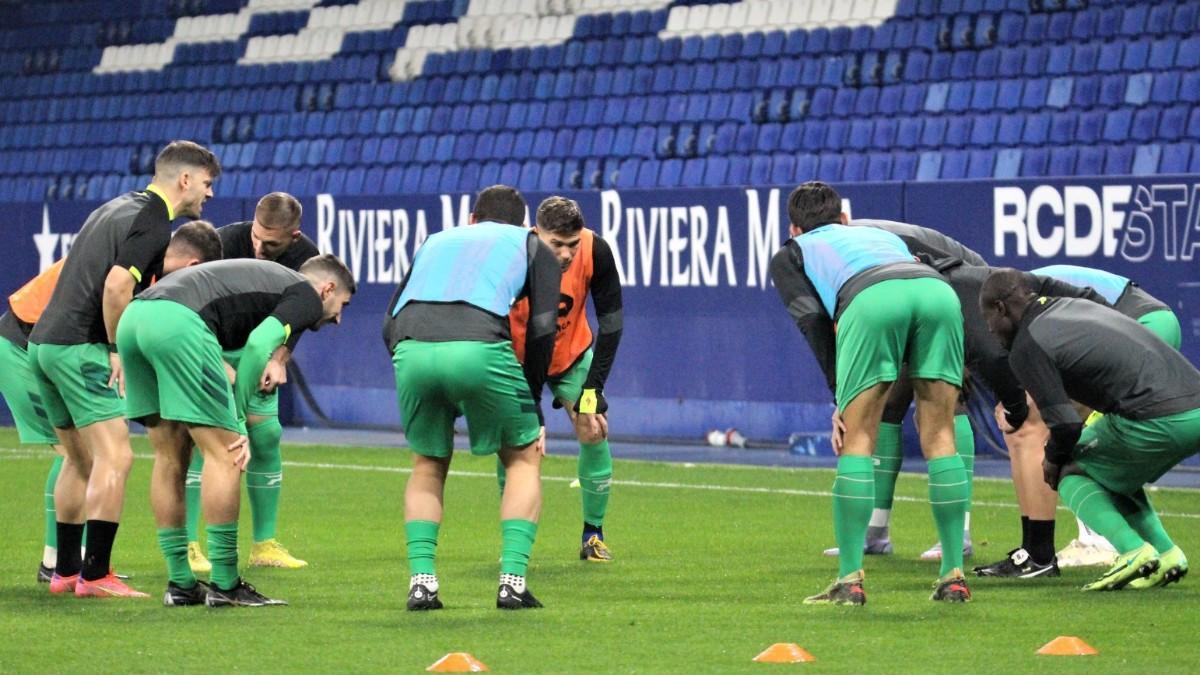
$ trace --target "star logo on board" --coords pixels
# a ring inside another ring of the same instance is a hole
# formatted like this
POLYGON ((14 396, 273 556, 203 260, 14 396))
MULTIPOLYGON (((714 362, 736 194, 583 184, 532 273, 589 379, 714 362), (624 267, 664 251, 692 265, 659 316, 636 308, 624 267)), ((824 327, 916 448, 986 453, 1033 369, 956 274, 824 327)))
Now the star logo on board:
POLYGON ((48 206, 43 205, 42 229, 40 233, 34 234, 33 239, 39 253, 39 272, 44 271, 55 263, 55 252, 58 247, 61 235, 51 232, 49 219, 48 206))

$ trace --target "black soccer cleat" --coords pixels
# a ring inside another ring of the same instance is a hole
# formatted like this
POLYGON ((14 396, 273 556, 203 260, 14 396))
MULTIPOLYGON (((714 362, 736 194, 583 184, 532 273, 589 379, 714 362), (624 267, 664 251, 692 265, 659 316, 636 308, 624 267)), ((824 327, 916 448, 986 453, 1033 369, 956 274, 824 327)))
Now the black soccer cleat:
POLYGON ((1009 552, 1008 557, 995 563, 975 567, 973 571, 979 576, 986 577, 1023 578, 1046 577, 1060 577, 1060 570, 1056 558, 1051 558, 1050 563, 1039 563, 1033 560, 1027 551, 1021 547, 1009 552))
POLYGON ((410 589, 407 601, 407 611, 414 611, 437 610, 443 608, 443 604, 439 599, 437 591, 432 591, 422 584, 414 584, 410 589))
POLYGON ((499 609, 513 610, 531 608, 543 608, 542 603, 535 598, 527 587, 524 591, 518 594, 512 586, 508 584, 501 584, 498 589, 496 605, 499 609))
POLYGON ((37 575, 37 582, 49 584, 54 574, 54 567, 48 567, 40 563, 37 575))
POLYGON ((208 583, 198 580, 193 588, 184 588, 169 581, 163 597, 163 605, 168 607, 205 605, 210 588, 208 583))
POLYGON ((205 604, 209 607, 215 608, 220 607, 248 607, 279 606, 288 605, 286 601, 278 599, 271 599, 256 591, 254 587, 239 578, 237 585, 231 590, 222 590, 211 584, 206 592, 205 604))
POLYGON ((961 570, 955 570, 951 573, 935 582, 935 589, 930 599, 934 601, 957 603, 971 602, 971 593, 965 580, 961 575, 961 570))

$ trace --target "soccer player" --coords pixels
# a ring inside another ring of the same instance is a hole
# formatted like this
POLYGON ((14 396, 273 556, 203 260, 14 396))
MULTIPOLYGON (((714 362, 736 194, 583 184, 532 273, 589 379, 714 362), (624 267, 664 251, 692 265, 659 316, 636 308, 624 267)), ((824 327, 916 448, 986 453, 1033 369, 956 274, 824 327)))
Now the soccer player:
POLYGON ((968 481, 962 459, 955 452, 953 417, 963 371, 963 324, 957 296, 935 270, 915 261, 900 237, 876 228, 848 227, 839 194, 830 186, 816 181, 799 185, 788 198, 791 238, 772 259, 771 274, 782 300, 808 341, 836 399, 831 440, 839 457, 833 492, 834 531, 839 549, 839 577, 823 593, 806 598, 805 604, 864 605, 863 548, 874 499, 873 452, 889 389, 907 360, 917 402, 917 420, 923 452, 928 460, 930 501, 943 550, 940 575, 931 600, 965 602, 971 597, 962 572, 962 541, 968 481))
POLYGON ((443 489, 451 461, 455 417, 465 415, 473 455, 498 453, 507 475, 500 507, 502 554, 496 605, 503 610, 541 607, 525 582, 541 508, 540 463, 544 450, 544 427, 540 401, 554 347, 561 271, 558 259, 536 234, 523 227, 527 206, 517 189, 499 185, 484 189, 476 199, 468 226, 432 234, 417 252, 411 268, 389 304, 382 334, 394 363, 401 416, 413 454, 413 470, 406 487, 405 504, 407 551, 411 574, 407 610, 440 610, 439 586, 434 563, 438 532, 443 514, 443 489), (529 325, 525 329, 524 365, 518 362, 512 346, 508 316, 514 302, 525 295, 530 299, 529 325))
POLYGON ((51 466, 44 488, 45 534, 43 556, 37 575, 37 582, 50 583, 57 557, 56 527, 54 501, 55 486, 64 461, 65 450, 61 445, 47 417, 29 362, 27 350, 28 336, 49 299, 62 267, 61 260, 31 280, 8 298, 8 308, 0 318, 0 391, 10 410, 22 444, 51 445, 57 454, 51 466))
MULTIPOLYGON (((1041 421, 1035 405, 1030 413, 1035 424, 1027 428, 1008 435, 1015 487, 1023 514, 1023 546, 1009 555, 1031 559, 1023 565, 1014 565, 1007 560, 975 569, 980 574, 1012 577, 1018 568, 1032 566, 1036 568, 1052 561, 1057 568, 1093 565, 1110 566, 1118 555, 1112 545, 1077 519, 1079 535, 1053 557, 1047 555, 1046 550, 1053 552, 1055 524, 1054 520, 1058 497, 1041 479, 1041 465, 1049 432, 1041 421)), ((1167 305, 1150 295, 1129 279, 1106 271, 1071 265, 1054 265, 1031 271, 1041 279, 1050 279, 1092 291, 1084 296, 1065 294, 1069 297, 1080 297, 1109 306, 1140 323, 1177 350, 1181 346, 1180 322, 1167 305)), ((1051 297, 1065 295, 1052 288, 1033 286, 1036 294, 1051 297)))
MULTIPOLYGON (((577 473, 581 488, 583 516, 580 559, 595 562, 610 562, 612 555, 604 540, 603 524, 608 505, 612 475, 612 457, 607 438, 607 405, 603 393, 605 383, 614 361, 622 330, 622 300, 620 282, 611 250, 606 242, 584 227, 583 215, 577 203, 564 197, 554 196, 544 200, 537 209, 534 231, 556 256, 562 270, 555 347, 549 370, 548 384, 554 396, 553 406, 565 408, 580 444, 577 473), (585 313, 588 293, 593 299, 599 327, 594 353, 592 348, 592 332, 585 313)), ((524 360, 525 328, 529 318, 529 300, 525 297, 515 304, 510 319, 513 343, 519 362, 524 360)))
POLYGON ((989 327, 1010 349, 1010 366, 1038 406, 1050 431, 1043 462, 1043 479, 1084 523, 1110 541, 1120 553, 1114 566, 1083 590, 1117 590, 1125 587, 1146 588, 1178 581, 1187 571, 1187 559, 1166 533, 1142 488, 1200 449, 1200 372, 1177 351, 1125 315, 1093 302, 1036 295, 1022 280, 1020 272, 1005 269, 993 273, 985 284, 979 301, 989 327), (1087 427, 1071 402, 1075 400, 1105 415, 1087 427))
POLYGON ((269 261, 221 260, 176 273, 138 295, 123 318, 118 329, 118 347, 128 372, 128 416, 144 423, 156 455, 151 484, 151 502, 169 575, 163 605, 256 606, 287 604, 261 594, 238 576, 237 538, 241 477, 252 451, 245 433, 245 418, 239 413, 256 391, 279 381, 272 355, 295 333, 338 322, 356 288, 351 273, 335 256, 325 255, 308 260, 298 273, 269 261), (197 580, 188 563, 184 487, 192 444, 206 455, 201 492, 213 572, 207 585, 197 580), (221 354, 228 349, 244 350, 231 386, 221 354))
MULTIPOLYGON (((890 534, 890 521, 897 479, 903 463, 902 424, 913 401, 913 389, 906 372, 902 370, 899 377, 890 390, 880 426, 874 456, 875 498, 864 551, 867 555, 890 555, 893 550, 890 534)), ((857 219, 849 222, 851 226, 872 227, 890 232, 900 237, 913 255, 922 255, 934 260, 957 260, 966 265, 986 266, 987 262, 980 255, 949 236, 929 228, 895 221, 868 219, 857 219)), ((963 461, 968 478, 967 510, 964 521, 963 556, 970 556, 973 551, 970 535, 971 490, 975 453, 975 437, 961 397, 955 411, 954 421, 956 450, 963 461)), ((921 554, 921 560, 936 561, 942 559, 941 543, 937 542, 921 554)), ((837 557, 838 547, 824 550, 826 556, 837 557)))
POLYGON ((73 592, 80 597, 146 597, 110 573, 110 558, 124 503, 125 483, 133 460, 125 417, 123 370, 115 345, 117 324, 136 291, 164 272, 164 255, 171 237, 170 223, 178 216, 199 217, 205 201, 212 196, 212 184, 222 171, 214 153, 190 141, 173 141, 156 158, 154 179, 146 190, 124 194, 94 210, 75 239, 49 303, 29 336, 29 355, 47 415, 67 453, 71 470, 60 472, 56 496, 58 557, 49 590, 53 593, 73 592), (87 526, 86 559, 80 561, 80 544, 85 522, 87 526))
MULTIPOLYGON (((294 557, 276 538, 279 507, 283 478, 280 444, 282 429, 278 419, 278 388, 272 388, 271 392, 255 392, 247 401, 246 417, 252 458, 246 470, 246 480, 253 526, 253 547, 248 561, 249 565, 296 569, 306 567, 308 562, 294 557)), ((253 220, 231 224, 218 229, 226 259, 250 259, 271 260, 297 272, 303 263, 320 254, 317 246, 299 230, 303 207, 296 198, 284 192, 272 192, 261 198, 255 209, 253 220)), ((187 496, 188 514, 189 562, 194 572, 206 574, 212 569, 199 544, 200 480, 203 467, 203 453, 194 452, 188 470, 187 496)), ((279 353, 281 372, 286 373, 286 364, 296 343, 289 341, 279 353)), ((236 369, 241 353, 234 350, 225 352, 225 361, 236 369)), ((293 338, 298 339, 301 333, 296 331, 293 338)))

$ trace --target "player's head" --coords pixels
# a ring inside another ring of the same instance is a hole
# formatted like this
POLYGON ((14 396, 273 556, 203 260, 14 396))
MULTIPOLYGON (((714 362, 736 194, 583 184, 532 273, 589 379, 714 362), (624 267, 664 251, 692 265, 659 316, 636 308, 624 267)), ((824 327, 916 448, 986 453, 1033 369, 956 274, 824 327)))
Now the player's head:
POLYGON ((517 189, 504 185, 495 185, 482 190, 477 196, 471 214, 471 223, 492 222, 521 226, 525 224, 527 206, 523 197, 517 189))
POLYGON ((569 267, 579 249, 584 221, 579 205, 573 200, 560 196, 551 196, 542 201, 537 210, 535 231, 540 239, 553 251, 563 271, 569 267))
POLYGON ((275 260, 295 241, 300 237, 300 222, 302 214, 302 207, 299 201, 290 194, 282 192, 272 192, 261 198, 256 207, 251 228, 251 239, 256 259, 275 260))
POLYGON ((1036 295, 1033 290, 1026 286, 1023 273, 1011 268, 997 268, 991 272, 982 287, 979 300, 981 310, 990 331, 997 336, 1006 347, 1011 346, 1019 324, 1028 306, 1034 299, 1036 295))
POLYGON ((340 323, 343 308, 349 304, 351 296, 356 292, 356 285, 352 273, 341 260, 332 254, 325 254, 311 258, 302 265, 299 271, 306 276, 321 298, 323 309, 323 319, 311 329, 316 330, 326 323, 340 323))
POLYGON ((177 216, 199 218, 205 201, 213 196, 212 185, 221 172, 220 163, 213 153, 199 144, 189 141, 178 140, 170 143, 159 152, 155 161, 154 183, 165 189, 169 197, 175 201, 172 205, 177 216))
POLYGON ((842 209, 842 199, 835 189, 826 183, 818 181, 809 181, 798 186, 790 194, 788 200, 788 211, 792 237, 822 226, 832 223, 846 224, 849 219, 842 209))
POLYGON ((163 275, 189 266, 221 259, 223 254, 221 240, 212 224, 202 220, 195 220, 182 225, 173 233, 163 258, 163 275))

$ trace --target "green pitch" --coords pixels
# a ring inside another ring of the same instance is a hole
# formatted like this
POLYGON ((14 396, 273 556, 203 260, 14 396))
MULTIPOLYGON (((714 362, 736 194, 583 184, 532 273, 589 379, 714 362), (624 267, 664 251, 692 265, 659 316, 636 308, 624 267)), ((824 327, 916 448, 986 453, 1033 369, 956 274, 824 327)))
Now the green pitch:
MULTIPOLYGON (((833 472, 618 462, 607 534, 618 561, 608 566, 578 562, 579 495, 570 486, 575 460, 551 457, 546 461, 545 506, 529 580, 546 609, 505 614, 493 608, 499 552, 498 499, 491 461, 458 454, 447 490, 447 515, 438 549, 444 611, 408 614, 404 609, 408 575, 404 554, 402 504, 409 454, 384 448, 286 447, 281 540, 311 565, 299 571, 249 569, 244 576, 269 595, 290 600, 291 607, 256 609, 163 608, 159 603, 166 579, 148 506, 149 448, 138 438, 124 521, 114 554, 115 566, 154 598, 142 602, 51 597, 33 578, 42 547, 41 494, 50 452, 17 447, 15 432, 0 429, 0 636, 0 672, 130 671, 421 671, 449 651, 469 651, 497 672, 773 672, 785 667, 751 663, 757 653, 774 642, 798 642, 819 661, 791 667, 809 672, 1023 672, 1046 666, 1069 672, 1195 672, 1200 578, 1157 591, 1084 594, 1078 590, 1096 571, 1065 570, 1063 578, 1027 581, 973 580, 974 603, 947 607, 927 600, 937 567, 914 558, 935 540, 922 477, 902 475, 892 533, 898 555, 867 558, 868 605, 864 608, 804 607, 799 602, 832 580, 837 565, 819 552, 833 542, 828 493, 833 472), (1057 635, 1079 635, 1102 652, 1098 657, 1038 657, 1033 651, 1057 635)), ((980 480, 972 519, 977 563, 1000 559, 1017 540, 1019 527, 1010 484, 980 480)), ((1200 564, 1200 492, 1162 490, 1153 496, 1177 542, 1200 564)), ((1060 511, 1060 545, 1074 534, 1072 518, 1060 511)), ((249 516, 243 499, 242 556, 249 551, 249 516)))

